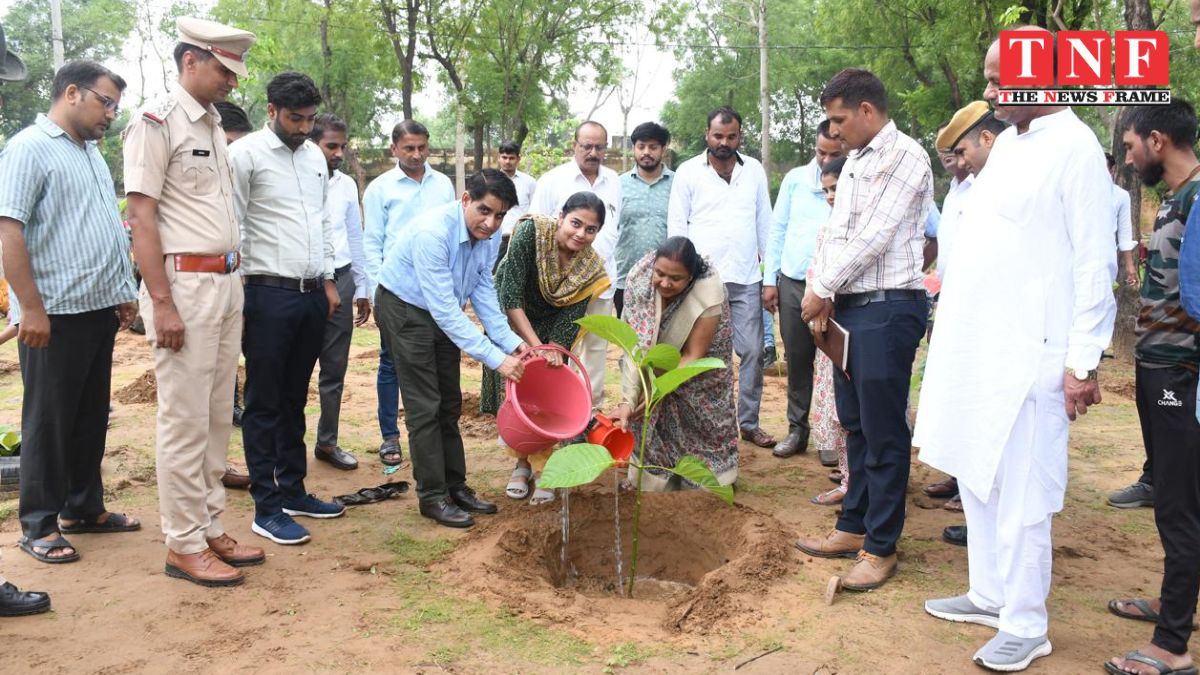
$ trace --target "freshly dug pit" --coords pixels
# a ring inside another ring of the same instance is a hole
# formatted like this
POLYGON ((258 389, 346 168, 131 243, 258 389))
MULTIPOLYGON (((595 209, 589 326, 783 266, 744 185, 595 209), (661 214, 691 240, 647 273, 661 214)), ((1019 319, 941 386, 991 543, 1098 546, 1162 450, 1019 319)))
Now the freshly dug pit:
POLYGON ((619 641, 634 628, 656 632, 703 634, 741 629, 761 619, 761 600, 770 585, 799 566, 791 544, 794 535, 775 519, 742 506, 729 506, 710 494, 697 491, 643 496, 637 585, 632 598, 623 597, 621 588, 628 580, 634 495, 621 494, 622 581, 617 579, 613 490, 594 485, 572 491, 570 498, 570 530, 565 566, 562 557, 561 502, 535 507, 523 504, 504 507, 498 516, 477 518, 479 524, 441 567, 452 585, 499 601, 508 608, 572 628, 594 639, 619 641))

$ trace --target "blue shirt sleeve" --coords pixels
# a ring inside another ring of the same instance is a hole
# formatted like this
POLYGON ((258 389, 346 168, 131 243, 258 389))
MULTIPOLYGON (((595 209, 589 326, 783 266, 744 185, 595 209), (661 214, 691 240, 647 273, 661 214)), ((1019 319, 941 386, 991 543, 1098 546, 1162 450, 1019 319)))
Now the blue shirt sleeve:
MULTIPOLYGON (((472 292, 470 298, 474 311, 492 342, 499 346, 505 354, 511 354, 523 341, 511 328, 506 315, 500 310, 492 275, 489 272, 494 266, 498 251, 498 245, 493 247, 493 251, 486 268, 472 292)), ((488 364, 493 370, 497 365, 488 364)))
POLYGON ((1186 312, 1193 318, 1200 318, 1200 209, 1194 203, 1190 211, 1186 225, 1182 242, 1179 263, 1179 274, 1182 305, 1186 312))
MULTIPOLYGON (((420 291, 429 312, 443 332, 461 349, 490 368, 495 369, 504 361, 505 353, 480 332, 463 311, 454 293, 449 251, 450 242, 431 231, 414 232, 411 244, 414 271, 420 286, 420 291)), ((494 288, 491 301, 495 302, 494 288)))
POLYGON ((386 231, 387 217, 382 186, 373 181, 365 191, 363 201, 364 230, 362 238, 368 296, 373 304, 376 287, 379 283, 379 277, 383 260, 386 231))
POLYGON ((925 225, 925 237, 930 238, 936 238, 940 221, 940 212, 936 204, 931 202, 925 225))
POLYGON ((781 183, 774 208, 764 264, 763 286, 775 286, 777 282, 777 277, 781 269, 782 249, 785 242, 791 209, 792 193, 796 187, 797 183, 794 172, 789 172, 781 183))

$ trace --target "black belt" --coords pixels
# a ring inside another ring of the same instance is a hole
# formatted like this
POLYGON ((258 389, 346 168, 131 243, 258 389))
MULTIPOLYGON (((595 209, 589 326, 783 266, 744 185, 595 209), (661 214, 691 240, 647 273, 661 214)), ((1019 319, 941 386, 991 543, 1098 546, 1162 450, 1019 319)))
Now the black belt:
POLYGON ((267 275, 246 275, 244 279, 246 284, 272 287, 298 291, 302 293, 309 293, 323 288, 324 279, 319 277, 304 279, 299 279, 267 275))
POLYGON ((859 307, 877 302, 922 300, 927 297, 925 290, 900 290, 880 290, 860 293, 842 294, 835 296, 835 306, 840 308, 849 307, 859 307))
POLYGON ((347 264, 339 268, 335 269, 334 274, 334 278, 335 280, 339 279, 351 270, 352 264, 347 264))

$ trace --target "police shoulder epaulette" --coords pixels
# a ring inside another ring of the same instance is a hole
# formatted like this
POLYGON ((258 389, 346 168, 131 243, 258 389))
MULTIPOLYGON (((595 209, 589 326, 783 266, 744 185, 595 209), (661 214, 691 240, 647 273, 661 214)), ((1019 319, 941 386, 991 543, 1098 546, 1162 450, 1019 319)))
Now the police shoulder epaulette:
POLYGON ((167 96, 160 100, 145 107, 142 111, 142 117, 155 123, 161 125, 165 123, 165 119, 167 115, 173 108, 176 104, 176 100, 172 97, 167 96))

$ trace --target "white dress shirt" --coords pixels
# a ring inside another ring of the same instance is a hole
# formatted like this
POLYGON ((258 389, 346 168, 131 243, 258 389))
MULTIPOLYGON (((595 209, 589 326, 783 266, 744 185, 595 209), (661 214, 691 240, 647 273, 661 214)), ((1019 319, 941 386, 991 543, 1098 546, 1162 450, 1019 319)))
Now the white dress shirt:
MULTIPOLYGON (((595 183, 589 182, 575 161, 571 160, 546 172, 537 181, 528 212, 557 218, 567 199, 576 192, 592 192, 600 198, 606 207, 605 223, 592 245, 593 250, 605 261, 605 271, 611 281, 617 278, 615 250, 619 232, 619 222, 622 197, 620 178, 615 171, 601 165, 595 183)), ((615 292, 615 286, 611 285, 599 298, 605 300, 612 298, 615 292)))
POLYGON ((864 148, 851 151, 842 171, 819 267, 822 273, 812 282, 813 293, 822 298, 832 298, 834 294, 850 294, 880 290, 923 288, 923 253, 927 213, 932 204, 932 175, 928 153, 914 140, 898 130, 894 121, 890 120, 864 148))
POLYGON ((943 278, 950 261, 951 251, 960 223, 960 215, 966 197, 974 181, 974 176, 969 174, 963 181, 952 179, 949 189, 943 203, 937 236, 937 258, 936 271, 939 279, 943 278))
POLYGON ((710 258, 723 282, 747 285, 762 281, 760 260, 764 257, 772 221, 772 213, 765 171, 759 161, 739 153, 729 183, 720 177, 708 162, 708 156, 707 151, 684 162, 676 171, 668 208, 668 236, 685 236, 690 238, 699 253, 710 258))
POLYGON ((533 194, 537 185, 537 181, 527 173, 517 170, 511 178, 516 188, 518 199, 518 204, 510 208, 502 222, 501 231, 502 236, 510 236, 516 224, 529 211, 533 194))
POLYGON ((1115 220, 1115 229, 1117 249, 1122 252, 1134 250, 1138 243, 1133 237, 1132 232, 1131 207, 1130 196, 1126 190, 1113 183, 1112 188, 1112 202, 1115 220))
POLYGON ((308 140, 294 151, 288 148, 269 127, 247 135, 228 148, 234 172, 235 211, 242 231, 241 268, 243 275, 270 275, 296 279, 333 278, 334 267, 333 226, 325 207, 329 185, 326 160, 320 149, 308 140))
POLYGON ((334 267, 338 269, 350 264, 355 284, 354 299, 367 298, 367 281, 363 243, 363 232, 357 185, 353 179, 339 170, 334 170, 330 183, 327 205, 333 225, 334 267))

